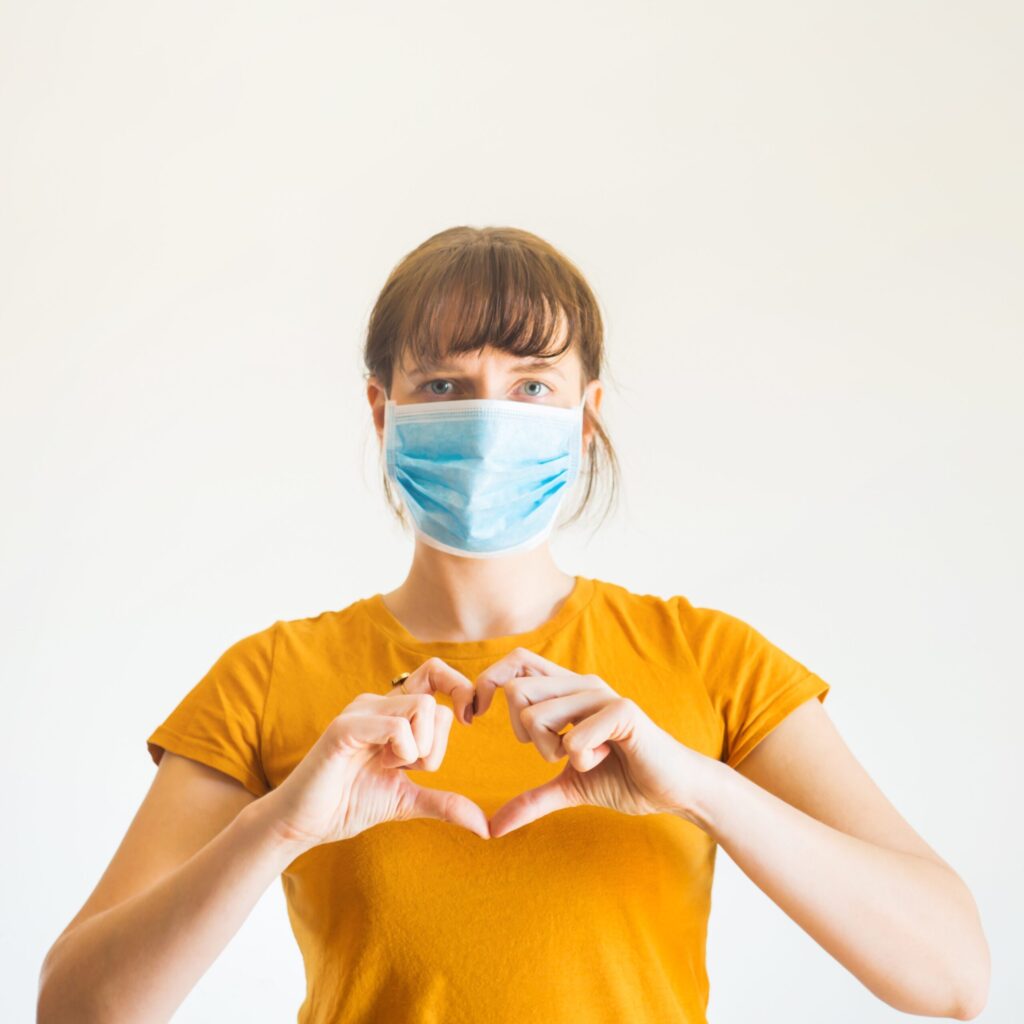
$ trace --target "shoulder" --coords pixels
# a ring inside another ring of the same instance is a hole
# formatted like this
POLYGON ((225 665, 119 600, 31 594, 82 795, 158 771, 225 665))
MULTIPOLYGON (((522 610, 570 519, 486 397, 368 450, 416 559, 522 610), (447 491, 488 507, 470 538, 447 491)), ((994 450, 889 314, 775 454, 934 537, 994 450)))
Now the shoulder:
POLYGON ((599 607, 641 645, 650 651, 652 638, 670 650, 677 663, 681 657, 698 670, 712 696, 726 702, 740 689, 752 695, 794 684, 809 674, 808 668, 743 617, 709 604, 698 603, 682 592, 664 596, 635 592, 617 584, 600 581, 598 588, 599 607))
POLYGON ((337 609, 328 609, 304 616, 282 617, 273 624, 278 644, 293 644, 297 645, 329 643, 332 639, 364 628, 366 616, 362 612, 369 598, 358 598, 337 609))
POLYGON ((369 615, 365 614, 366 598, 359 598, 337 609, 330 609, 303 616, 282 617, 275 622, 271 672, 272 707, 278 709, 280 701, 298 700, 304 702, 318 693, 326 695, 355 692, 364 687, 367 674, 377 660, 382 644, 369 615))
POLYGON ((624 644, 645 661, 660 663, 673 672, 699 669, 699 661, 694 642, 694 625, 687 611, 693 607, 689 599, 680 593, 664 595, 635 589, 605 580, 595 580, 595 590, 589 611, 594 630, 609 644, 620 647, 624 644))
POLYGON ((678 617, 677 607, 680 601, 688 603, 688 599, 678 594, 667 596, 630 589, 624 585, 601 579, 594 579, 594 593, 592 604, 603 609, 615 609, 635 614, 659 617, 678 617))
POLYGON ((592 604, 596 614, 614 618, 626 628, 645 629, 648 633, 653 629, 660 635, 683 643, 692 654, 695 661, 699 660, 699 654, 708 639, 733 644, 744 637, 752 628, 736 616, 719 609, 699 605, 681 591, 665 595, 633 590, 623 585, 603 580, 595 580, 595 594, 592 604))

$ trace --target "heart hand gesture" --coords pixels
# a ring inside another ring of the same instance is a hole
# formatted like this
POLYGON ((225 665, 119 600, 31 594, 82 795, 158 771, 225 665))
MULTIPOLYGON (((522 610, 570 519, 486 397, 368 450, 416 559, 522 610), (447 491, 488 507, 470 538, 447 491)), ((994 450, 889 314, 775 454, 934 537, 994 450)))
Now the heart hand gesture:
POLYGON ((520 794, 499 808, 490 819, 490 836, 498 837, 556 810, 582 805, 593 805, 635 815, 665 812, 684 813, 690 794, 715 762, 681 743, 655 723, 633 700, 619 696, 600 676, 572 672, 527 649, 518 647, 485 671, 476 680, 475 714, 486 713, 497 687, 504 688, 514 730, 521 741, 534 743, 547 761, 555 762, 568 755, 569 760, 558 777, 520 794))

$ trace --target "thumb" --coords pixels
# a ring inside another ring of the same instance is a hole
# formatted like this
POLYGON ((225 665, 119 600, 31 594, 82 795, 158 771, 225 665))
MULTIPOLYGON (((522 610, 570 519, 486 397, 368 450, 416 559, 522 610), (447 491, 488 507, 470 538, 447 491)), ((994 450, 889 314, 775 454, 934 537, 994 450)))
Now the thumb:
POLYGON ((485 839, 490 838, 487 818, 485 812, 474 802, 462 794, 418 785, 410 780, 406 779, 408 790, 408 811, 401 816, 405 819, 418 818, 427 818, 450 822, 472 832, 485 839))
POLYGON ((579 802, 566 782, 565 772, 539 786, 521 793, 500 807, 490 819, 490 836, 497 837, 504 835, 552 812, 574 806, 579 802))

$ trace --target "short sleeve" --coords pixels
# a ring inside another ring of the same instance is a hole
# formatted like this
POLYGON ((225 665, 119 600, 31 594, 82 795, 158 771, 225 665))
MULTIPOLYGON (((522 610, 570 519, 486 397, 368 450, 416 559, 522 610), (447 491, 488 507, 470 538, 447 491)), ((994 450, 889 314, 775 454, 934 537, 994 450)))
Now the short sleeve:
POLYGON ((732 615, 716 609, 695 607, 684 597, 677 599, 682 628, 702 676, 712 705, 724 725, 724 746, 722 760, 733 768, 793 710, 812 696, 823 702, 830 688, 829 684, 794 658, 773 644, 752 626, 732 615))
POLYGON ((272 670, 275 625, 241 639, 228 648, 147 739, 147 747, 154 762, 159 765, 164 749, 185 756, 223 772, 240 782, 258 798, 272 789, 263 770, 261 743, 262 718, 272 670))

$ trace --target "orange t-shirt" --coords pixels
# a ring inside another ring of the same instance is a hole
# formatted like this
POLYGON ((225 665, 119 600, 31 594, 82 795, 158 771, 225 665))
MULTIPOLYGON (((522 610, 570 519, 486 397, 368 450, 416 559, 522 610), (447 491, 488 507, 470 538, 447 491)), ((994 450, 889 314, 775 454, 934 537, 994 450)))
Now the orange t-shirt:
MULTIPOLYGON (((709 990, 704 949, 717 844, 701 829, 672 813, 632 816, 588 806, 556 811, 501 838, 485 840, 451 823, 425 819, 379 824, 350 839, 323 845, 299 855, 281 875, 291 925, 304 961, 308 993, 297 1014, 300 1024, 468 1022, 704 1022, 709 990)), ((696 607, 686 598, 637 594, 610 582, 577 576, 575 588, 549 620, 530 632, 470 642, 423 642, 410 635, 377 594, 309 618, 280 621, 231 645, 147 741, 156 762, 165 748, 223 771, 260 796, 283 781, 334 718, 361 692, 389 693, 391 678, 436 655, 472 679, 514 647, 524 646, 575 672, 597 674, 683 744, 734 766, 791 711, 812 696, 824 701, 829 685, 740 619, 718 610, 696 607)), ((469 726, 453 723, 444 761, 437 772, 411 771, 409 777, 422 785, 464 792, 490 815, 506 800, 562 771, 515 737, 501 696, 469 726)))

